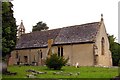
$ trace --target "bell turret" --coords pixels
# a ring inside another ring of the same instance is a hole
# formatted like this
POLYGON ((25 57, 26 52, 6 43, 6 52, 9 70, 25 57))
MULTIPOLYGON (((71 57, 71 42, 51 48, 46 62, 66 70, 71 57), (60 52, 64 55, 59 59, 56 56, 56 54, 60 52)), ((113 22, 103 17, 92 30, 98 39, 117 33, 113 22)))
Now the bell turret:
POLYGON ((21 20, 21 23, 18 29, 18 38, 23 34, 25 34, 25 28, 23 24, 23 20, 21 20))

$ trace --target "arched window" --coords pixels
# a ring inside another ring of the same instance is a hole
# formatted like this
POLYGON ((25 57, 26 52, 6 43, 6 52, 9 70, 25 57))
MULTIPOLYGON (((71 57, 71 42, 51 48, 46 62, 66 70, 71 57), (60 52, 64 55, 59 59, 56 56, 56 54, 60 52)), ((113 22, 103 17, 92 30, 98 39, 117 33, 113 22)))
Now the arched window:
POLYGON ((104 37, 102 37, 101 44, 101 54, 104 55, 105 49, 104 51, 105 46, 105 42, 104 37))
POLYGON ((16 51, 16 58, 18 58, 18 51, 16 51))
POLYGON ((60 56, 60 47, 58 47, 58 56, 60 56))
POLYGON ((61 47, 61 58, 63 55, 63 47, 61 47))
POLYGON ((43 56, 42 51, 43 50, 38 50, 38 58, 41 58, 41 60, 43 56))
POLYGON ((58 47, 58 56, 61 56, 62 58, 63 54, 63 47, 61 46, 62 47, 58 47))
POLYGON ((42 60, 42 51, 40 49, 40 57, 42 60))

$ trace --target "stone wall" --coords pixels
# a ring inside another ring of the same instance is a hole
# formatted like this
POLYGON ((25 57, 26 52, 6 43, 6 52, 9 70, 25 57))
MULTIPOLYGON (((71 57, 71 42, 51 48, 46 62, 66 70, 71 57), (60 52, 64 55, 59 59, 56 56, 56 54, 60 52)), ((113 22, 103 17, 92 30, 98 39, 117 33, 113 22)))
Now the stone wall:
POLYGON ((96 53, 94 53, 98 55, 97 58, 98 56, 97 61, 97 65, 104 66, 112 66, 112 57, 111 53, 109 49, 109 43, 107 34, 104 23, 102 22, 101 21, 100 29, 97 36, 95 46, 96 44, 97 50, 96 48, 96 53), (104 39, 104 53, 102 56, 102 42, 101 41, 103 37, 104 39))

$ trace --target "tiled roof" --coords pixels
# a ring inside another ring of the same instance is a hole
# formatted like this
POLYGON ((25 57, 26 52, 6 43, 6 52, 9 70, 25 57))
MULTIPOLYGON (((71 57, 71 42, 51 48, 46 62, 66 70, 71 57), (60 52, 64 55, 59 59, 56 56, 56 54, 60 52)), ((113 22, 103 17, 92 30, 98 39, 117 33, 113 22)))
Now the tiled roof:
POLYGON ((31 33, 25 34, 22 35, 18 41, 16 45, 16 49, 29 48, 43 47, 47 47, 48 43, 46 42, 50 39, 53 39, 54 43, 53 41, 53 45, 64 44, 75 43, 90 42, 94 42, 94 41, 99 30, 99 22, 92 22, 94 23, 89 23, 85 24, 72 26, 60 28, 58 29, 49 30, 45 31, 36 31, 31 33))

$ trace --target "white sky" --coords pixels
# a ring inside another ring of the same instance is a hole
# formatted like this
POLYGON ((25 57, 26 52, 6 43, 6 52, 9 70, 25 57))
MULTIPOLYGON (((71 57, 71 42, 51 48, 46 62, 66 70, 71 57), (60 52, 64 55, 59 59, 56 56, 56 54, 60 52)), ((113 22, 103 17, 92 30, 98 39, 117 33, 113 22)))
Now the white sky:
POLYGON ((64 27, 74 25, 78 25, 86 23, 95 22, 100 21, 101 17, 101 13, 103 13, 104 22, 106 27, 107 33, 112 34, 118 39, 118 1, 120 0, 14 0, 12 2, 14 6, 13 8, 14 12, 14 16, 16 19, 17 26, 18 24, 19 26, 22 19, 23 21, 23 23, 26 29, 26 31, 28 34, 31 30, 32 32, 32 26, 36 25, 37 22, 42 21, 46 23, 50 29, 52 29, 64 27))

